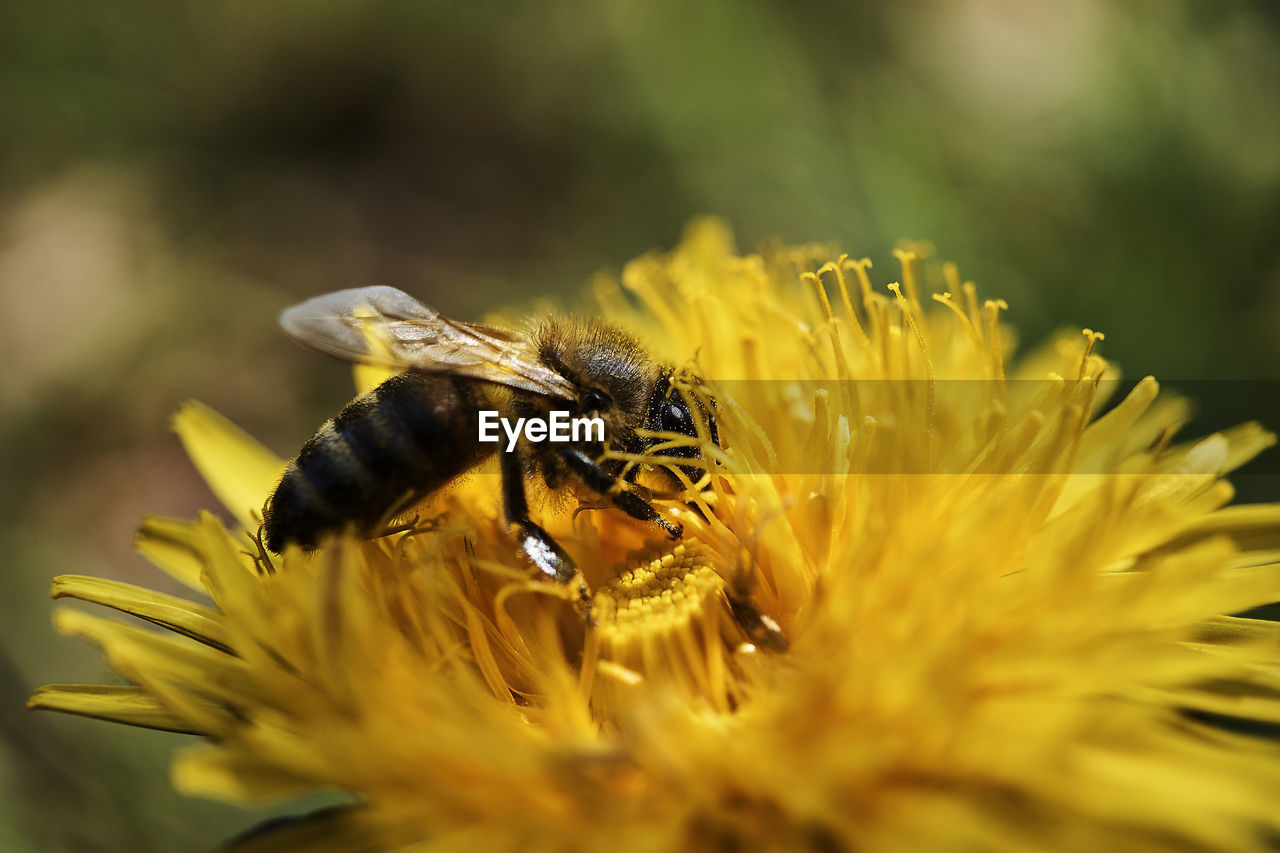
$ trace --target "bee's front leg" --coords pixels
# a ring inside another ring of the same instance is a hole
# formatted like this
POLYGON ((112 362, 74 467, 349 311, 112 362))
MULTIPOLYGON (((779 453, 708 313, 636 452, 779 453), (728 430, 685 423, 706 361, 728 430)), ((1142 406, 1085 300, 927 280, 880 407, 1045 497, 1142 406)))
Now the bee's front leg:
POLYGON ((524 475, 518 447, 516 451, 499 453, 505 513, 507 521, 517 535, 522 551, 539 570, 560 583, 568 584, 579 573, 576 564, 572 560, 546 531, 529 519, 527 502, 524 489, 524 475))
POLYGON ((680 524, 671 522, 660 515, 649 502, 634 492, 621 488, 622 482, 580 449, 563 445, 556 450, 568 467, 587 487, 610 500, 617 507, 632 517, 642 521, 655 523, 662 527, 672 539, 679 539, 684 531, 680 524))

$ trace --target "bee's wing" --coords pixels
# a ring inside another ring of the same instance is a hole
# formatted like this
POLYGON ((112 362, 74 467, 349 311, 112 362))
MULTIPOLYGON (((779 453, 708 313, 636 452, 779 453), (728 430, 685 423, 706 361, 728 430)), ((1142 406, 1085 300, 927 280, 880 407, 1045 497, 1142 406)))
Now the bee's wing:
POLYGON ((574 386, 560 374, 542 364, 531 339, 525 334, 499 328, 455 322, 393 287, 377 286, 335 292, 308 300, 282 312, 279 323, 290 336, 306 346, 347 361, 393 368, 457 376, 492 382, 546 396, 574 399, 574 386))

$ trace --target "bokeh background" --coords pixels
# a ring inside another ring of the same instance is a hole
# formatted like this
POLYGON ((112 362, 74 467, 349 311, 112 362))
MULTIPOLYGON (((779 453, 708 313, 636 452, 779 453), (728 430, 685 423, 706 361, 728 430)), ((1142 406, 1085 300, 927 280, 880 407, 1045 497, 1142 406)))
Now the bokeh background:
MULTIPOLYGON (((375 283, 396 285, 465 320, 491 307, 550 295, 568 302, 592 273, 676 241, 686 220, 704 212, 728 218, 746 248, 766 239, 831 240, 875 260, 881 283, 897 276, 890 252, 898 238, 928 238, 990 297, 1005 297, 1025 343, 1067 324, 1106 330, 1104 352, 1134 378, 1151 373, 1202 398, 1199 432, 1255 417, 1280 426, 1280 7, 1273 3, 1178 0, 1031 2, 1024 0, 903 0, 899 2, 554 0, 543 4, 151 0, 47 0, 0 11, 0 580, 0 848, 7 850, 202 850, 273 813, 184 799, 168 789, 167 756, 184 738, 26 712, 21 705, 37 683, 111 679, 95 650, 52 633, 47 585, 58 572, 92 573, 164 588, 165 580, 129 550, 141 514, 189 515, 213 503, 165 426, 168 415, 188 396, 207 401, 287 456, 350 395, 349 372, 286 341, 274 326, 279 308, 319 292, 375 283)), ((1235 478, 1243 500, 1280 499, 1276 462, 1264 458, 1235 478)))

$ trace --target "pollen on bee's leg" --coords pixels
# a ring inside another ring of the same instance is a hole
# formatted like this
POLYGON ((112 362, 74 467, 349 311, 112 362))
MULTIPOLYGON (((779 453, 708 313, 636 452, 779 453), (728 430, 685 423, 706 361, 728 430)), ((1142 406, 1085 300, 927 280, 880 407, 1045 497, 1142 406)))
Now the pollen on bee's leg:
POLYGON ((732 633, 724 598, 723 581, 714 569, 709 551, 696 544, 681 544, 658 555, 650 554, 634 559, 621 574, 595 591, 592 603, 593 628, 602 666, 595 681, 594 698, 607 704, 625 701, 626 691, 642 680, 652 687, 668 687, 691 697, 703 697, 714 709, 727 710, 736 700, 734 681, 728 677, 727 657, 732 633), (620 679, 609 676, 616 672, 628 672, 632 677, 620 679))

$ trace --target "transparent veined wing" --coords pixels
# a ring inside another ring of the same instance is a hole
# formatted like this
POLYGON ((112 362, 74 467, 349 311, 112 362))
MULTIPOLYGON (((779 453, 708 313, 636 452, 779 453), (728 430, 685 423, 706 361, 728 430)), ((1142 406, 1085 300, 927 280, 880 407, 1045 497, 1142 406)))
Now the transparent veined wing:
POLYGON ((285 310, 280 317, 280 325, 292 338, 315 350, 351 362, 487 381, 550 397, 574 399, 575 388, 567 379, 541 363, 532 339, 524 333, 495 327, 455 322, 399 290, 384 285, 339 291, 316 297, 285 310))

